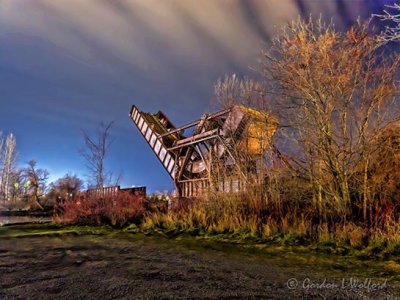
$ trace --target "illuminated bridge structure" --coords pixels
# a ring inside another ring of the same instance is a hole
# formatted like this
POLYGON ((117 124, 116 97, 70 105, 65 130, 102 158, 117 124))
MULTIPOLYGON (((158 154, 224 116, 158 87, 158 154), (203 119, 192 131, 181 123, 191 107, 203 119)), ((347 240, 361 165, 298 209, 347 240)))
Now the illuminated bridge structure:
POLYGON ((278 126, 278 122, 267 113, 239 105, 234 105, 227 109, 211 114, 204 114, 201 118, 183 126, 175 127, 163 112, 149 113, 141 111, 133 104, 129 116, 174 182, 179 196, 184 197, 195 197, 200 195, 208 189, 213 188, 219 191, 236 192, 245 189, 245 181, 237 176, 228 174, 216 183, 213 179, 214 166, 217 164, 225 166, 228 171, 235 165, 235 151, 244 151, 255 158, 262 156, 278 126))

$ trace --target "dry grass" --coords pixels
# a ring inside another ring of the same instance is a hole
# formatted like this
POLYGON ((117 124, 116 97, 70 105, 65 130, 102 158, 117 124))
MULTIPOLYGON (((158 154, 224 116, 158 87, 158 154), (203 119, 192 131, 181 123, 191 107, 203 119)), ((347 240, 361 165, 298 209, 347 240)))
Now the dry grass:
MULTIPOLYGON (((320 212, 314 208, 314 201, 296 200, 291 198, 279 197, 279 203, 263 194, 254 195, 249 191, 242 194, 233 194, 211 193, 200 199, 197 199, 183 209, 175 209, 164 212, 158 212, 146 213, 142 227, 144 231, 158 230, 177 233, 184 232, 194 233, 198 235, 229 235, 236 238, 246 239, 251 238, 262 241, 276 241, 288 244, 315 244, 330 245, 334 247, 346 247, 357 250, 368 249, 371 253, 375 251, 382 252, 395 253, 400 245, 399 224, 393 219, 389 219, 378 227, 363 223, 362 214, 350 216, 337 216, 333 214, 321 217, 320 212)), ((359 204, 355 200, 353 210, 357 210, 359 204)))
POLYGON ((328 218, 322 219, 318 211, 313 211, 313 201, 290 200, 280 197, 279 203, 262 193, 255 195, 248 191, 247 193, 237 194, 209 193, 200 199, 179 201, 170 210, 150 199, 144 199, 123 193, 112 199, 100 199, 88 198, 81 196, 73 200, 64 203, 59 214, 54 218, 57 223, 68 224, 95 225, 107 224, 117 227, 123 227, 132 224, 136 224, 135 228, 144 232, 161 232, 174 235, 183 233, 187 233, 198 236, 210 236, 227 238, 232 240, 241 241, 277 242, 286 245, 317 245, 323 251, 343 253, 337 249, 352 249, 360 252, 364 255, 379 255, 385 257, 400 254, 400 225, 393 220, 377 227, 365 225, 362 221, 362 215, 352 220, 342 217, 338 223, 338 218, 328 218))

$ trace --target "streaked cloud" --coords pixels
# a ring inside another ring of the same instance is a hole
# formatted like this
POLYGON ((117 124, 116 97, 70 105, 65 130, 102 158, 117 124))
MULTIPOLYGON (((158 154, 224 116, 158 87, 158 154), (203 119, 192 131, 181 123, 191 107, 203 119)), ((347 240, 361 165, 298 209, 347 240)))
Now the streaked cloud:
MULTIPOLYGON (((0 129, 17 132, 19 140, 24 141, 21 153, 39 153, 37 159, 49 159, 45 149, 55 149, 53 145, 63 145, 60 155, 74 160, 79 136, 79 128, 92 128, 101 120, 117 119, 117 136, 116 147, 122 151, 117 169, 134 166, 142 173, 148 171, 149 161, 135 161, 134 156, 140 155, 150 160, 152 155, 138 137, 127 115, 131 104, 135 103, 142 109, 151 111, 164 110, 177 125, 197 117, 206 110, 212 97, 213 81, 228 72, 246 73, 251 74, 250 68, 255 66, 260 48, 267 43, 279 27, 300 15, 323 15, 327 20, 334 19, 339 28, 343 28, 354 22, 357 16, 368 17, 371 13, 380 11, 384 4, 394 2, 379 0, 271 0, 119 0, 1 0, 0 8, 0 129), (37 131, 43 133, 44 139, 36 138, 37 131)), ((149 174, 139 179, 163 182, 161 188, 170 183, 167 176, 149 174)), ((47 164, 57 163, 55 155, 47 164)), ((129 182, 135 184, 133 177, 129 177, 129 182)), ((155 161, 150 169, 157 166, 155 161)))

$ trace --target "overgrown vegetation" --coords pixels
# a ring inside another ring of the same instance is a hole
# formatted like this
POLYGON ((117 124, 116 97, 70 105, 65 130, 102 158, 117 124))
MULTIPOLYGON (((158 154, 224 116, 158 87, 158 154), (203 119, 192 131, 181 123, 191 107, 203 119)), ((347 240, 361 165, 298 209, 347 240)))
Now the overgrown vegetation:
MULTIPOLYGON (((160 232, 170 235, 185 233, 206 237, 227 238, 231 241, 271 242, 286 245, 312 245, 322 251, 346 254, 355 249, 360 257, 374 255, 385 257, 399 254, 400 244, 400 174, 399 170, 400 146, 400 107, 398 101, 400 55, 387 47, 388 31, 376 34, 369 24, 358 23, 345 32, 337 32, 333 25, 310 19, 306 21, 299 19, 286 26, 273 41, 271 48, 263 50, 260 61, 260 72, 262 80, 240 79, 235 75, 219 80, 214 87, 219 106, 228 107, 234 104, 241 104, 266 113, 262 132, 251 130, 245 141, 230 149, 235 163, 228 167, 214 162, 211 182, 217 185, 232 178, 238 178, 246 184, 241 193, 220 193, 212 186, 201 198, 176 200, 168 210, 166 204, 124 193, 110 198, 91 198, 86 195, 63 190, 63 201, 55 217, 55 222, 63 224, 97 225, 106 224, 133 231, 160 232), (246 151, 250 142, 258 139, 257 151, 246 151)), ((103 163, 110 124, 104 131, 99 147, 86 136, 90 152, 89 160, 99 188, 104 184, 103 163)))
POLYGON ((265 81, 257 81, 249 79, 240 80, 234 75, 218 81, 215 88, 217 99, 223 107, 238 103, 270 112, 280 124, 270 145, 265 145, 265 155, 255 156, 241 148, 233 149, 236 164, 233 171, 224 169, 213 173, 217 182, 233 176, 245 178, 247 185, 245 193, 233 195, 211 193, 202 199, 197 199, 188 210, 147 216, 145 228, 159 227, 169 231, 183 231, 239 235, 243 237, 266 240, 279 240, 285 243, 318 243, 362 249, 370 247, 378 252, 384 249, 394 253, 399 245, 399 233, 400 215, 398 197, 400 189, 398 176, 399 136, 398 72, 400 63, 400 56, 386 48, 381 34, 375 34, 368 24, 357 24, 344 33, 337 32, 333 25, 310 19, 292 22, 274 39, 272 47, 263 51, 260 70, 265 81))
POLYGON ((5 138, 0 130, 0 209, 17 210, 36 209, 38 208, 43 209, 43 205, 40 203, 45 194, 47 185, 47 180, 49 174, 47 170, 37 167, 36 161, 31 160, 26 163, 26 167, 18 167, 18 154, 15 134, 9 133, 5 138))
POLYGON ((121 227, 132 221, 142 231, 160 230, 172 234, 187 232, 197 235, 215 236, 228 235, 230 239, 279 242, 285 244, 313 244, 330 251, 346 252, 350 248, 388 255, 397 253, 400 243, 399 179, 398 165, 400 138, 397 76, 400 63, 400 55, 388 52, 381 34, 375 34, 368 24, 357 24, 344 33, 336 31, 333 25, 310 19, 306 21, 300 19, 286 26, 274 40, 271 48, 262 52, 260 72, 264 80, 239 79, 235 74, 218 81, 215 87, 216 97, 220 105, 227 107, 233 104, 244 104, 249 107, 268 112, 274 119, 265 120, 266 127, 273 131, 246 137, 253 141, 258 138, 264 142, 270 140, 268 144, 259 144, 263 151, 246 151, 242 143, 235 149, 230 149, 234 156, 235 166, 229 170, 215 162, 212 181, 217 183, 233 176, 246 181, 245 191, 234 194, 219 193, 212 189, 202 197, 191 201, 181 199, 170 210, 145 209, 145 202, 123 196, 113 200, 93 199, 65 202, 63 219, 75 223, 99 224, 104 222, 121 227), (272 140, 263 135, 275 133, 272 140))
POLYGON ((89 196, 85 193, 79 194, 73 198, 64 201, 57 209, 58 210, 54 218, 56 223, 66 224, 89 225, 100 225, 105 224, 117 227, 123 227, 129 224, 138 224, 142 221, 146 208, 149 208, 144 200, 142 196, 138 196, 125 192, 121 192, 112 197, 99 198, 89 196))

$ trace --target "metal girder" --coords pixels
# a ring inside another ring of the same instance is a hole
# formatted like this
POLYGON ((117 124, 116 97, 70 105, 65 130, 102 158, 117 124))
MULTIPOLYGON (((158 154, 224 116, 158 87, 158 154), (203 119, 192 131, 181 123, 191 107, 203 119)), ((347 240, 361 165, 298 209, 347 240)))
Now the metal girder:
MULTIPOLYGON (((235 158, 230 149, 232 147, 240 146, 243 141, 246 130, 259 130, 255 132, 269 131, 269 128, 258 125, 261 120, 266 120, 269 116, 265 113, 242 106, 237 105, 216 113, 205 115, 201 118, 180 127, 175 127, 162 112, 152 114, 139 111, 136 107, 132 106, 130 117, 175 183, 180 196, 189 197, 196 196, 211 185, 213 167, 212 163, 213 159, 219 160, 224 164, 235 164, 235 158), (195 130, 186 136, 185 131, 196 126, 195 130), (232 161, 228 163, 228 156, 232 161)), ((246 177, 241 173, 241 179, 231 178, 228 186, 242 187, 244 183, 240 181, 246 177)), ((253 151, 257 151, 261 148, 253 138, 253 151)), ((270 130, 274 132, 277 122, 272 118, 270 130)), ((223 189, 226 190, 226 184, 223 182, 223 189)))

